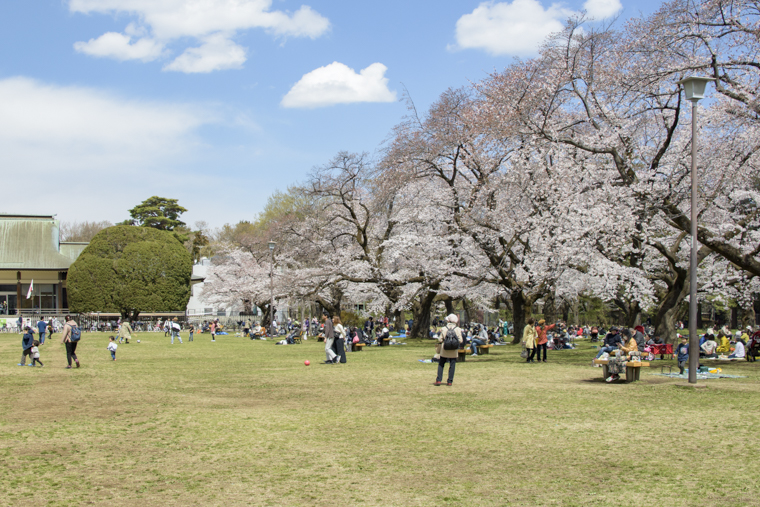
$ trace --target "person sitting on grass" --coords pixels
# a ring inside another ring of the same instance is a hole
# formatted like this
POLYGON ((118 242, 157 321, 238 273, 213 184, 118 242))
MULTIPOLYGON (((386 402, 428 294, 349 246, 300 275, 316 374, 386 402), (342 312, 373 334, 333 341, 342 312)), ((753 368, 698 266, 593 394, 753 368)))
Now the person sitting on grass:
POLYGON ((741 359, 745 358, 745 343, 741 337, 736 340, 735 345, 734 352, 728 356, 730 360, 731 359, 741 359))
POLYGON ((730 341, 726 334, 721 330, 719 334, 720 345, 716 348, 716 353, 721 354, 726 354, 730 353, 730 341))
POLYGON ((707 358, 717 358, 716 350, 718 346, 712 334, 705 334, 705 340, 700 348, 701 350, 700 356, 707 358))

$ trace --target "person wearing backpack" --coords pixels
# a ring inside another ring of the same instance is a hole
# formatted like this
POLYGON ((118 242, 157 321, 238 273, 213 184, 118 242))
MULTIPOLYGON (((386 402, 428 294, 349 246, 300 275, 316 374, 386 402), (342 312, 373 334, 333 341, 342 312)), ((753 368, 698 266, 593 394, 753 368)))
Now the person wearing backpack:
POLYGON ((447 323, 445 327, 441 328, 438 335, 438 343, 436 347, 436 353, 439 357, 437 376, 434 385, 439 387, 442 381, 444 366, 448 361, 449 365, 447 387, 452 385, 455 372, 455 367, 458 355, 458 350, 463 341, 462 333, 461 329, 457 326, 458 318, 455 314, 451 314, 446 317, 447 323))
POLYGON ((76 364, 76 368, 80 368, 80 364, 75 352, 79 341, 81 337, 81 331, 76 323, 71 316, 67 315, 65 318, 66 321, 63 329, 62 340, 66 347, 67 359, 68 366, 65 368, 69 369, 72 368, 72 358, 76 364))

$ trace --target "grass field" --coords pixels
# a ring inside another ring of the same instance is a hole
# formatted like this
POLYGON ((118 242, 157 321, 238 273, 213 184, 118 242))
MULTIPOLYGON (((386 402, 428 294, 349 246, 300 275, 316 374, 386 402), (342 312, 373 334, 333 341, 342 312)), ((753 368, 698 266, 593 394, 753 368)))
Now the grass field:
POLYGON ((563 506, 737 506, 760 505, 759 423, 760 419, 760 363, 721 364, 725 372, 748 377, 703 381, 709 388, 695 391, 676 387, 681 382, 643 372, 639 383, 609 385, 601 381, 601 369, 589 367, 594 352, 587 343, 575 351, 549 352, 549 364, 522 364, 517 346, 494 347, 491 354, 458 364, 454 387, 433 387, 436 366, 416 361, 433 355, 430 341, 349 354, 347 365, 323 365, 323 344, 312 341, 288 347, 226 335, 211 344, 208 334, 172 347, 162 333, 140 333, 141 344, 119 345, 116 363, 109 359, 106 334, 86 333, 79 346, 81 369, 65 370, 65 351, 56 336, 40 349, 45 368, 18 367, 22 336, 0 333, 0 505, 225 506, 252 505, 563 506))

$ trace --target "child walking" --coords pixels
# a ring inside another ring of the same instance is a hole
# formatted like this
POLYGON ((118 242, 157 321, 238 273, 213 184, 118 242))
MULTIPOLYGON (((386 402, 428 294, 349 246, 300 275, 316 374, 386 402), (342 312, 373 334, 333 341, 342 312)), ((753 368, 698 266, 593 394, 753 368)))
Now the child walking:
POLYGON ((35 340, 33 343, 33 347, 31 348, 31 352, 32 362, 30 366, 35 366, 35 363, 39 363, 40 367, 44 366, 42 362, 41 362, 39 358, 40 356, 38 346, 40 345, 40 341, 35 340))
POLYGON ((117 360, 116 359, 115 354, 116 356, 116 351, 118 346, 116 342, 116 338, 113 336, 109 336, 110 341, 107 347, 107 350, 109 350, 113 361, 117 360))
POLYGON ((681 343, 677 347, 677 358, 679 370, 681 375, 683 375, 685 368, 688 364, 689 358, 689 345, 687 336, 681 336, 681 343))

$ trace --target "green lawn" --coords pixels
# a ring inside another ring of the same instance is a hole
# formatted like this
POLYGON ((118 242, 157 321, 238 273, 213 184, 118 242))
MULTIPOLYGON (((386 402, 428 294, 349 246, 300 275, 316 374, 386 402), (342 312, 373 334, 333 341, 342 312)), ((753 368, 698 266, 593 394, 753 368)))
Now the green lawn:
POLYGON ((517 346, 494 347, 491 354, 458 364, 454 387, 433 387, 436 366, 416 361, 433 355, 431 342, 409 341, 407 346, 374 348, 348 355, 347 365, 323 365, 323 344, 311 341, 289 347, 223 335, 211 344, 209 334, 173 347, 162 333, 140 333, 141 344, 119 345, 116 363, 109 359, 106 334, 86 334, 80 344, 81 369, 65 370, 65 351, 56 338, 40 349, 45 368, 19 368, 21 335, 0 334, 0 505, 218 506, 257 505, 368 505, 431 506, 435 505, 730 506, 760 505, 760 471, 757 429, 760 422, 760 363, 721 364, 724 371, 748 378, 710 380, 705 391, 675 387, 681 382, 648 374, 673 361, 656 361, 657 368, 643 372, 639 383, 608 385, 601 381, 601 369, 589 367, 594 352, 587 343, 575 351, 549 352, 549 364, 522 364, 517 346))

